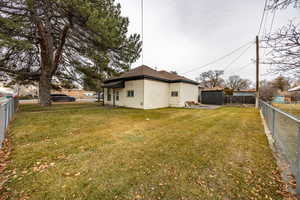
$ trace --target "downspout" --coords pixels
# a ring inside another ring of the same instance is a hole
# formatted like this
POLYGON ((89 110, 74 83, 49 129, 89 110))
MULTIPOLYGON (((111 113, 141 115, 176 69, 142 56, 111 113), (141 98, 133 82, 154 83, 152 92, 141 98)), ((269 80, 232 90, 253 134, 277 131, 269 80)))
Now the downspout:
POLYGON ((105 106, 105 88, 103 88, 103 106, 105 106))

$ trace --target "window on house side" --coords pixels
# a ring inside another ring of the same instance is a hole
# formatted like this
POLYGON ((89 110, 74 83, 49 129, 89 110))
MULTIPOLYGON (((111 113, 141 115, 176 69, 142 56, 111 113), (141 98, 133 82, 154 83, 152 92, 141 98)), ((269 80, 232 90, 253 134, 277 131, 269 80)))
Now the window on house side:
POLYGON ((127 97, 134 97, 134 90, 130 90, 128 91, 127 92, 127 97))
POLYGON ((178 91, 172 91, 171 94, 172 97, 178 97, 178 91))

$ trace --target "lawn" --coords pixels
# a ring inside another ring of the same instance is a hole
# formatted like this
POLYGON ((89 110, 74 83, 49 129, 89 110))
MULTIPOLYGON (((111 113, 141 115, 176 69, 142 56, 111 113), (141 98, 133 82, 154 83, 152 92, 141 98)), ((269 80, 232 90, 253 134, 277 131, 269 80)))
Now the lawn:
POLYGON ((300 118, 300 104, 274 104, 275 107, 277 107, 282 110, 289 113, 294 115, 300 118))
POLYGON ((40 108, 34 105, 23 105, 9 132, 13 147, 10 162, 4 175, 12 176, 6 184, 5 195, 9 195, 9 199, 32 199, 37 200, 78 199, 99 200, 126 199, 147 200, 162 199, 167 200, 228 199, 283 199, 278 193, 280 184, 277 180, 277 168, 263 130, 259 112, 252 108, 223 107, 215 110, 162 109, 145 111, 141 110, 120 108, 116 109, 103 108, 93 104, 64 104, 54 105, 50 108, 40 108))

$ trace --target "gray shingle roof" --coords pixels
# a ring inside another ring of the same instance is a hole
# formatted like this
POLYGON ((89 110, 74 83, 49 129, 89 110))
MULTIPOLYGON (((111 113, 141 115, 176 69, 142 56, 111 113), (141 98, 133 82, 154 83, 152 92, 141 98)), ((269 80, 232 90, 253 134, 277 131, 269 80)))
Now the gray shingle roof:
POLYGON ((185 82, 193 84, 198 84, 198 83, 192 80, 182 76, 167 72, 168 71, 158 71, 151 68, 147 66, 143 65, 143 66, 138 67, 131 70, 122 74, 122 75, 106 80, 105 83, 110 82, 121 80, 126 80, 134 78, 150 78, 163 81, 170 82, 185 82))

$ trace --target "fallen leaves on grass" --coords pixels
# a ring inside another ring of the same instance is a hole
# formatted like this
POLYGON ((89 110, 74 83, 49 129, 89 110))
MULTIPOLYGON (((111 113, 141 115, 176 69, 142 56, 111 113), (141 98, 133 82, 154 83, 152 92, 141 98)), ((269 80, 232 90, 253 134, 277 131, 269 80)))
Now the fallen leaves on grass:
MULTIPOLYGON (((11 144, 9 138, 6 138, 3 143, 3 146, 1 150, 0 148, 0 195, 0 200, 4 200, 8 199, 9 195, 8 192, 9 190, 10 189, 5 187, 6 182, 9 180, 10 176, 9 174, 5 173, 4 173, 7 167, 8 161, 9 163, 9 159, 11 152, 11 144)), ((13 171, 16 173, 16 170, 13 171)))
MULTIPOLYGON (((72 173, 68 172, 63 173, 63 176, 68 177, 77 177, 81 175, 81 172, 76 172, 72 173)), ((93 180, 91 178, 88 180, 93 180)))
POLYGON ((49 164, 47 163, 43 163, 43 164, 40 162, 38 162, 34 165, 33 170, 35 172, 42 172, 50 167, 51 167, 55 166, 55 162, 54 164, 53 162, 49 164))

